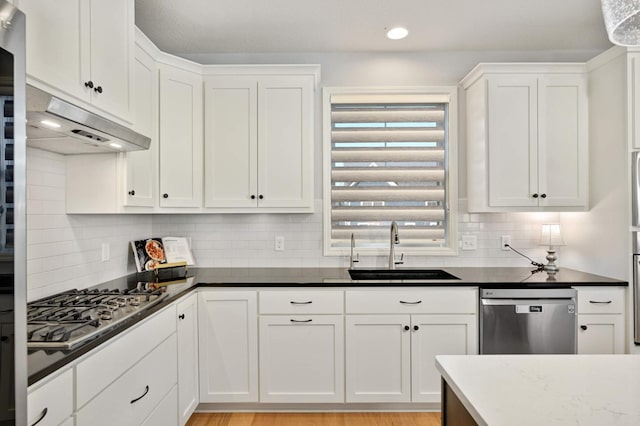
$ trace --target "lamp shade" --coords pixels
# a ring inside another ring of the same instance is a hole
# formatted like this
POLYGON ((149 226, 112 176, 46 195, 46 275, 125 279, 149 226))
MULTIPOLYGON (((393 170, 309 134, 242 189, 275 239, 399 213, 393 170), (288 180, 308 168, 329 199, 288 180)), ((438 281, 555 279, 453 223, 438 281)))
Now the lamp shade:
POLYGON ((602 7, 604 20, 609 39, 613 44, 624 46, 635 46, 640 45, 640 0, 602 0, 602 7))
POLYGON ((541 228, 541 232, 540 237, 539 244, 551 247, 563 246, 567 244, 565 244, 562 237, 561 232, 560 224, 543 224, 541 228))

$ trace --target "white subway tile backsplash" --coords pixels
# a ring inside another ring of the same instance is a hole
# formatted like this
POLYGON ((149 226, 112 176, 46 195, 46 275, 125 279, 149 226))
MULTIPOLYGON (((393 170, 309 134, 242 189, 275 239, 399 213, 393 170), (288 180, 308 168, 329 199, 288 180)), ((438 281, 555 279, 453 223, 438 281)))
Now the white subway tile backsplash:
MULTIPOLYGON (((190 238, 197 265, 206 267, 348 267, 348 256, 323 256, 322 200, 315 201, 315 214, 210 214, 106 215, 65 215, 65 156, 29 148, 27 152, 27 242, 28 299, 33 300, 71 288, 85 288, 135 271, 129 244, 130 240, 166 236, 185 236, 190 238), (101 244, 107 242, 110 247, 110 260, 103 262, 101 258, 101 244), (285 237, 285 251, 275 251, 274 240, 277 235, 285 237)), ((458 220, 459 234, 476 235, 478 250, 462 251, 456 256, 419 256, 405 255, 405 267, 434 267, 529 266, 529 261, 511 251, 503 251, 500 246, 500 236, 511 235, 513 247, 537 261, 544 261, 545 248, 536 244, 541 223, 558 222, 558 213, 467 213, 465 200, 460 200, 458 220)), ((366 257, 361 255, 360 266, 386 267, 387 256, 366 257)))

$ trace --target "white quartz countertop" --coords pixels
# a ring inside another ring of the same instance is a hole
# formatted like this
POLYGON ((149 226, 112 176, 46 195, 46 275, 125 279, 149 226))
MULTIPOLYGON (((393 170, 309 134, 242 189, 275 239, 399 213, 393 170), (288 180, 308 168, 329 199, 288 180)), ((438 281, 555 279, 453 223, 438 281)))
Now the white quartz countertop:
POLYGON ((441 374, 475 420, 479 425, 498 426, 528 425, 633 426, 640 425, 640 355, 508 355, 436 356, 436 365, 441 374))

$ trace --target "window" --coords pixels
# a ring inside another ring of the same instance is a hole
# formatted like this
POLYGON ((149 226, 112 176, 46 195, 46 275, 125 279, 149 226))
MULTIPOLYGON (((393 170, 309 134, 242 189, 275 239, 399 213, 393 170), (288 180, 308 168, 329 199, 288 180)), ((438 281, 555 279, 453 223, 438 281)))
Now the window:
POLYGON ((355 237, 358 253, 386 254, 389 246, 390 226, 393 220, 398 223, 400 244, 396 249, 409 254, 455 254, 457 250, 455 206, 457 202, 455 167, 457 156, 455 141, 456 88, 431 88, 404 90, 383 90, 351 88, 325 88, 324 95, 324 232, 325 255, 339 255, 349 253, 351 234, 355 237))

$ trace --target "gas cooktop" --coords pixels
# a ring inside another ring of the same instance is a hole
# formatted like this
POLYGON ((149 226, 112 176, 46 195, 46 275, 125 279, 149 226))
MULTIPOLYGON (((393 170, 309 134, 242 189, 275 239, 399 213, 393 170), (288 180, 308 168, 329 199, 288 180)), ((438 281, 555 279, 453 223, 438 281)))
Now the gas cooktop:
POLYGON ((27 308, 27 334, 28 348, 33 349, 39 348, 48 349, 69 349, 91 339, 160 302, 166 295, 164 287, 160 287, 152 283, 138 283, 137 287, 130 289, 91 289, 66 291, 43 299, 28 303, 27 308))

